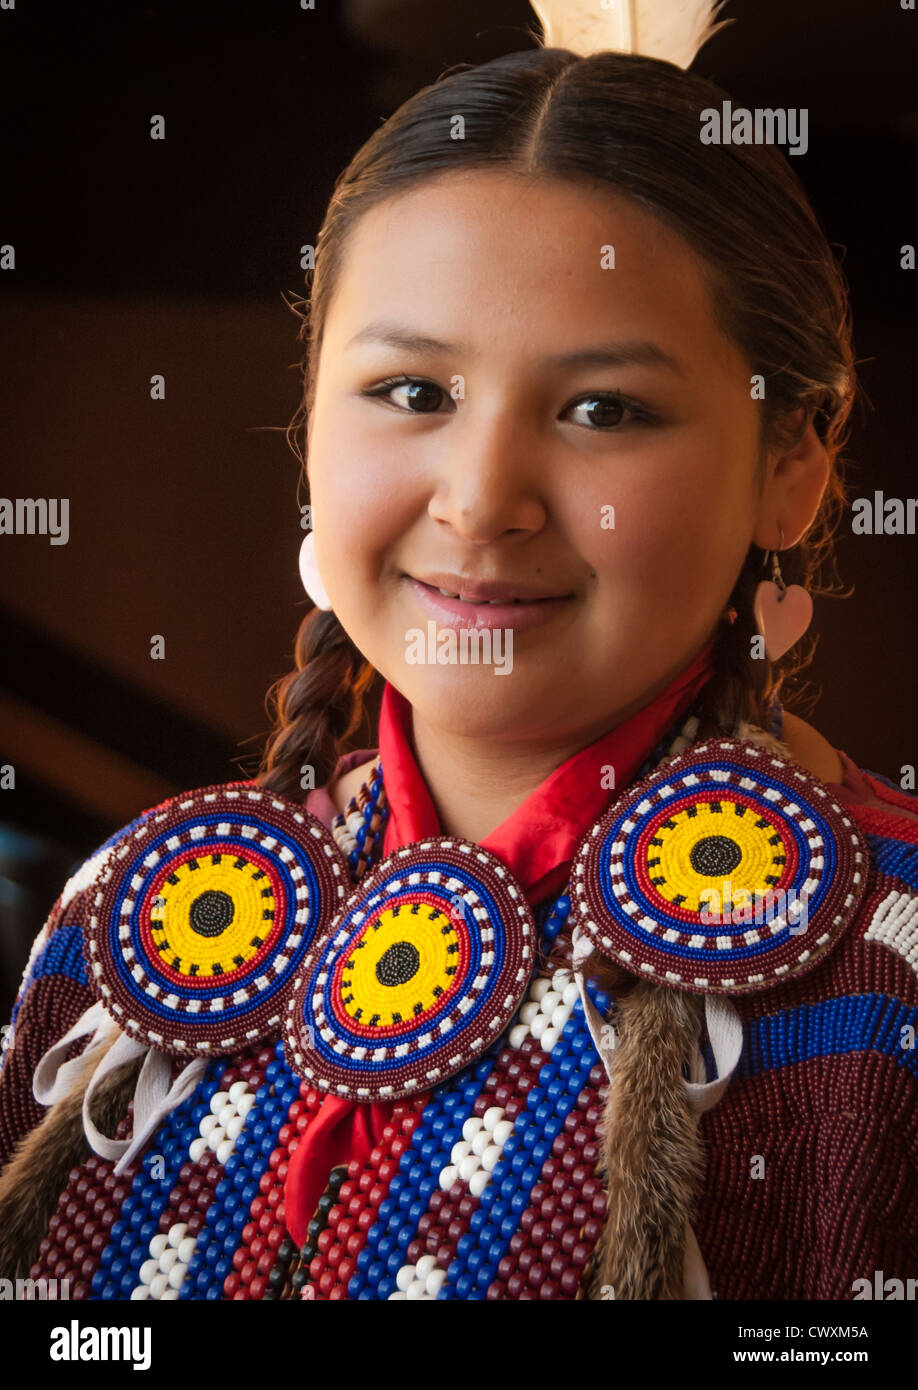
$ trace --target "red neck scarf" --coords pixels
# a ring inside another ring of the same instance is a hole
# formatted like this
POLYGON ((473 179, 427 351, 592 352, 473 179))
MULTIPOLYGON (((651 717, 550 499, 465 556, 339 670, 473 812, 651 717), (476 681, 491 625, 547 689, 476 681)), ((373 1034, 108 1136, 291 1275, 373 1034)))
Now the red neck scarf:
MULTIPOLYGON (((578 841, 616 795, 602 785, 602 767, 614 767, 616 788, 626 788, 643 761, 710 679, 714 638, 653 701, 633 716, 559 765, 481 844, 509 868, 533 905, 562 888, 578 841)), ((390 808, 382 852, 385 856, 413 842, 443 834, 437 812, 413 752, 412 706, 389 682, 385 684, 379 719, 379 748, 387 800, 390 808)))
MULTIPOLYGON (((511 870, 533 906, 565 887, 573 854, 580 837, 605 810, 615 793, 602 787, 601 768, 612 765, 618 789, 627 787, 638 768, 672 723, 686 710, 710 677, 714 638, 660 695, 628 720, 563 763, 492 833, 480 842, 511 870)), ((285 1183, 284 1218, 295 1241, 301 1245, 333 1165, 365 1162, 392 1117, 393 1102, 377 1101, 364 1104, 326 1093, 291 1156, 285 1183)), ((390 811, 383 847, 384 856, 414 841, 442 834, 436 810, 413 753, 411 705, 396 689, 386 682, 379 720, 379 750, 390 811)))

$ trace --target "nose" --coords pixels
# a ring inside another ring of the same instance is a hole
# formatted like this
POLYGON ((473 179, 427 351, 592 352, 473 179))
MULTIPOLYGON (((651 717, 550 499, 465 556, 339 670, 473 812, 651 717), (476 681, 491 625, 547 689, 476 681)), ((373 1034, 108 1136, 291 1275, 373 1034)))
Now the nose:
POLYGON ((527 428, 520 408, 487 407, 481 403, 477 409, 466 401, 453 428, 442 432, 441 446, 432 469, 433 481, 428 513, 437 523, 450 529, 465 542, 485 545, 510 534, 522 539, 543 529, 547 514, 545 465, 535 431, 527 428))

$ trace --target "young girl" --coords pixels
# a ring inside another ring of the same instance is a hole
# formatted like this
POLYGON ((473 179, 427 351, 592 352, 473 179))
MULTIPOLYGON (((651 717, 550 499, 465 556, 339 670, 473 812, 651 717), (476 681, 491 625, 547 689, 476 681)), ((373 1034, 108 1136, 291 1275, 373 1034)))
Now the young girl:
POLYGON ((778 696, 845 498, 838 457, 856 386, 843 278, 786 157, 772 145, 702 143, 702 113, 726 99, 713 85, 657 58, 545 48, 451 74, 411 99, 368 140, 339 180, 319 237, 308 321, 305 461, 315 528, 304 545, 303 576, 318 606, 304 618, 258 777, 171 797, 116 833, 64 888, 30 954, 0 1077, 0 1274, 68 1281, 71 1298, 854 1299, 918 1275, 915 1023, 918 1019, 918 814, 913 800, 782 708, 778 696), (376 746, 342 753, 382 686, 376 746), (782 895, 783 914, 736 915, 748 890, 782 895))

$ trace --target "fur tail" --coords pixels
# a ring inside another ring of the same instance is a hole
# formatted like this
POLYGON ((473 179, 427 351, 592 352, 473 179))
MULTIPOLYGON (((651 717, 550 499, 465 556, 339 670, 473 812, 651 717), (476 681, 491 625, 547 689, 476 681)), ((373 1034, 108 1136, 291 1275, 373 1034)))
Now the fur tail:
POLYGON ((674 1300, 683 1298, 686 1232, 704 1175, 704 1157, 695 1119, 685 1093, 682 1064, 688 1061, 700 1033, 702 1000, 646 981, 639 981, 617 1001, 617 1042, 605 1110, 602 1159, 608 1193, 606 1222, 597 1255, 594 1296, 622 1300, 674 1300))
MULTIPOLYGON (((116 1031, 84 1052, 82 1066, 69 1093, 46 1111, 38 1125, 20 1141, 0 1177, 0 1278, 27 1278, 36 1260, 50 1220, 73 1167, 85 1161, 91 1152, 83 1131, 82 1110, 84 1093, 97 1066, 119 1035, 116 1031)), ((112 1134, 127 1112, 142 1058, 125 1063, 103 1080, 91 1104, 92 1118, 103 1134, 112 1134)))

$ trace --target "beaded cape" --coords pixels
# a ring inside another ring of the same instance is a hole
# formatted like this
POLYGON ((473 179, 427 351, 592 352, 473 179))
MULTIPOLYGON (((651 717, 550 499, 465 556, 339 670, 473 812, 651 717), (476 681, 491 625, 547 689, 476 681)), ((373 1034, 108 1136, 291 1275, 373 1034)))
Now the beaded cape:
MULTIPOLYGON (((571 966, 575 906, 567 892, 533 913, 534 970, 495 1041, 436 1086, 372 1106, 377 1121, 358 1155, 332 1165, 303 1238, 295 1241, 285 1219, 285 1184, 291 1159, 312 1126, 321 1124, 328 1091, 301 1074, 257 983, 273 948, 250 938, 220 965, 240 973, 227 1001, 251 986, 257 1035, 225 1055, 208 1058, 202 1078, 122 1173, 96 1153, 75 1165, 28 1273, 67 1281, 72 1298, 324 1298, 565 1299, 590 1296, 591 1266, 605 1211, 598 1130, 608 1083, 571 966)), ((918 823, 900 813, 915 801, 867 773, 886 810, 843 804, 835 828, 866 851, 853 914, 808 969, 762 991, 730 994, 743 1023, 743 1055, 721 1102, 701 1119, 709 1170, 695 1231, 718 1298, 851 1298, 856 1278, 914 1277, 918 1246, 915 1028, 918 1023, 918 823)), ((174 817, 195 793, 182 793, 121 828, 64 887, 33 947, 16 1003, 0 1079, 0 1164, 42 1118, 30 1082, 38 1060, 92 1002, 91 903, 106 853, 163 815, 174 817)), ((379 763, 373 776, 334 827, 342 863, 329 852, 329 884, 340 901, 337 868, 346 863, 354 890, 377 866, 387 806, 379 763)), ((322 937, 322 923, 297 923, 297 861, 287 884, 249 878, 259 867, 229 867, 245 877, 244 897, 269 886, 274 923, 285 901, 297 964, 322 937)), ((228 906, 202 878, 196 886, 201 940, 210 953, 228 906)), ((813 833, 805 805, 781 806, 784 848, 800 853, 813 833)), ((671 968, 674 946, 689 952, 691 936, 669 927, 677 940, 641 941, 645 965, 671 968)), ((153 913, 206 864, 163 875, 146 885, 153 913)), ((635 781, 691 745, 690 720, 655 749, 635 781)), ((611 1017, 612 999, 587 980, 588 1001, 602 1018, 611 1017)), ((731 851, 719 829, 704 849, 728 866, 731 851)), ((624 912, 606 930, 633 931, 635 914, 624 912)), ((191 859, 180 832, 167 853, 191 859)), ((702 1038, 702 1059, 713 1076, 711 1045, 702 1038)), ((242 826, 219 823, 219 834, 240 836, 242 826)), ((621 840, 609 812, 610 851, 621 840)), ((254 783, 232 783, 223 792, 253 790, 254 783)), ((161 956, 151 924, 146 948, 161 956)), ((181 982, 182 956, 168 963, 181 982)))

